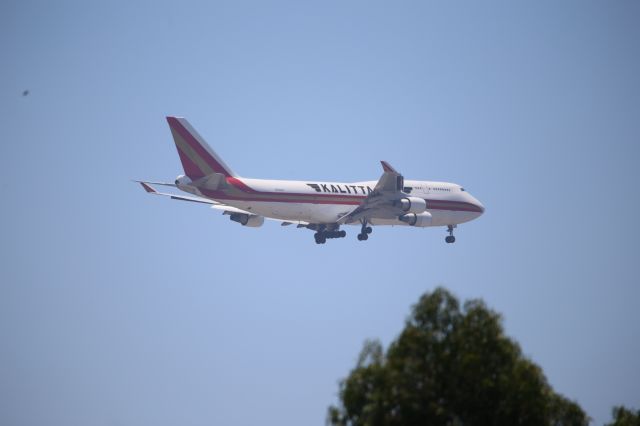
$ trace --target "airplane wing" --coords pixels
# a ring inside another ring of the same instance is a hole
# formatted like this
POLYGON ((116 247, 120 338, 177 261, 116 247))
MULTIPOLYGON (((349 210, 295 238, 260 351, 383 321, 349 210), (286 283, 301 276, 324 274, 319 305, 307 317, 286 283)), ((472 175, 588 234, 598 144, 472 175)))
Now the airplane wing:
MULTIPOLYGON (((141 184, 145 191, 150 194, 155 195, 165 196, 175 200, 186 201, 207 204, 213 209, 220 210, 224 214, 239 213, 254 216, 256 214, 238 208, 205 198, 194 196, 188 196, 176 194, 159 192, 151 186, 152 182, 140 181, 134 181, 141 184)), ((284 226, 295 224, 302 225, 307 225, 307 222, 297 221, 287 221, 271 218, 267 218, 267 219, 279 222, 284 226)), ((164 184, 170 186, 176 186, 172 184, 164 184)), ((154 183, 157 184, 162 184, 164 183, 154 183)))
POLYGON ((350 212, 339 219, 337 224, 347 224, 366 219, 376 218, 385 219, 396 218, 405 212, 397 205, 397 201, 402 198, 408 196, 403 192, 404 184, 404 179, 402 175, 393 168, 390 164, 385 161, 381 161, 384 172, 377 183, 373 191, 360 205, 350 212))

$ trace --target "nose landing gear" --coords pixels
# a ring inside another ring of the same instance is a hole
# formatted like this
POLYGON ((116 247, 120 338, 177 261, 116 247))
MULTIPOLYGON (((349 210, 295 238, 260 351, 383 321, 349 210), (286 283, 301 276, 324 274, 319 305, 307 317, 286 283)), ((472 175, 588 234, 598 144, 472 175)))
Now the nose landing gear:
POLYGON ((453 243, 455 242, 455 238, 453 235, 453 231, 456 226, 457 225, 448 225, 448 227, 447 227, 449 235, 445 238, 446 243, 453 243))

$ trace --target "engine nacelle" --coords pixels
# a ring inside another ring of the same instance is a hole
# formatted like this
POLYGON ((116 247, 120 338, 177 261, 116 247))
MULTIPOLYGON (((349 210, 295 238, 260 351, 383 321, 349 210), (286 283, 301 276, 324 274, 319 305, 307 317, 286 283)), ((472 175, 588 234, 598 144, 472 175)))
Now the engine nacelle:
POLYGON ((396 201, 396 205, 400 208, 405 212, 419 214, 424 212, 427 208, 425 200, 421 198, 417 197, 406 197, 396 201))
POLYGON ((426 227, 431 226, 432 220, 432 214, 428 212, 424 212, 419 214, 414 213, 410 213, 400 216, 399 220, 406 223, 411 226, 420 227, 426 227))
POLYGON ((192 183, 192 180, 188 177, 184 175, 180 175, 175 179, 175 183, 177 187, 189 185, 192 183))
POLYGON ((230 213, 230 220, 239 223, 244 226, 251 227, 259 227, 263 225, 264 221, 264 217, 262 216, 245 214, 243 213, 230 213))

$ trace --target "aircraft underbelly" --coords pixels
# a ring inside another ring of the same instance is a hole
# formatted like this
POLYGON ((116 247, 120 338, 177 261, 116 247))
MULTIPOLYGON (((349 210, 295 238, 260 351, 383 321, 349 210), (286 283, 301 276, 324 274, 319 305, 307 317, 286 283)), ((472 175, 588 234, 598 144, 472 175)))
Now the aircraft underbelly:
MULTIPOLYGON (((300 221, 311 223, 333 223, 340 217, 356 207, 352 205, 318 204, 306 203, 263 202, 234 200, 233 202, 225 201, 225 203, 249 212, 266 217, 295 222, 300 221)), ((460 224, 474 219, 480 215, 474 212, 430 209, 429 211, 432 215, 432 222, 430 226, 446 226, 452 224, 460 224)), ((382 226, 386 225, 403 226, 407 224, 394 218, 372 218, 369 222, 373 225, 382 226)))
POLYGON ((249 202, 235 201, 232 203, 227 201, 226 203, 233 206, 261 216, 290 221, 302 221, 312 223, 333 223, 341 216, 347 213, 355 207, 350 205, 317 204, 307 203, 262 202, 249 202))
POLYGON ((463 211, 441 210, 429 210, 432 215, 432 222, 431 226, 446 226, 452 224, 459 224, 467 222, 479 216, 478 213, 472 212, 463 211))

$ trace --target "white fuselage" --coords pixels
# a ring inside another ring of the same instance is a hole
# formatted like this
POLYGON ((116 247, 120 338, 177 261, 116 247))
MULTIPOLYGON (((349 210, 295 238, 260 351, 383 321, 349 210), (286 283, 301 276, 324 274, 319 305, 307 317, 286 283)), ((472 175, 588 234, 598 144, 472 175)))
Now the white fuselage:
MULTIPOLYGON (((358 206, 373 190, 377 182, 373 181, 350 183, 270 180, 229 177, 223 189, 211 190, 184 185, 177 186, 183 190, 204 197, 262 216, 293 222, 304 222, 329 225, 358 206)), ((418 197, 426 200, 427 210, 432 216, 431 226, 443 226, 464 223, 479 217, 485 209, 479 201, 457 184, 441 182, 405 180, 404 191, 412 197, 418 197)), ((374 225, 408 225, 395 217, 387 218, 371 218, 368 222, 374 225)))

